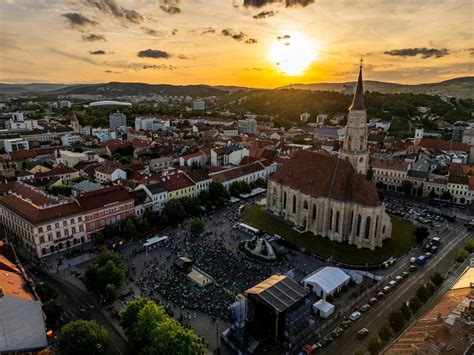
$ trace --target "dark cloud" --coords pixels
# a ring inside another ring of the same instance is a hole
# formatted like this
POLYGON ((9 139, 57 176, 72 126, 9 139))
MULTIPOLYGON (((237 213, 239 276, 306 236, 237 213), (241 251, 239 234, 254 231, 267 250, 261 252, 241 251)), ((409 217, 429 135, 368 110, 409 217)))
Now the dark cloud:
POLYGON ((171 56, 168 52, 159 50, 147 49, 145 50, 139 51, 137 54, 138 57, 144 58, 163 59, 167 59, 171 57, 171 56))
POLYGON ((99 34, 96 34, 92 33, 90 34, 86 34, 81 36, 82 40, 88 42, 105 41, 106 41, 106 39, 103 35, 99 34))
POLYGON ((94 21, 79 13, 75 12, 73 13, 66 13, 62 15, 65 19, 66 18, 71 28, 77 29, 81 29, 85 27, 97 26, 98 22, 94 21))
POLYGON ((284 40, 288 40, 292 37, 289 35, 285 35, 281 36, 278 36, 277 38, 279 41, 284 40))
POLYGON ((161 4, 159 8, 160 8, 160 10, 169 14, 173 15, 181 13, 181 10, 179 6, 180 0, 161 0, 160 2, 161 4))
POLYGON ((244 0, 242 4, 246 7, 251 7, 260 8, 273 3, 281 3, 285 5, 285 7, 305 7, 314 3, 316 1, 314 0, 244 0))
POLYGON ((160 33, 156 30, 148 27, 142 26, 141 28, 143 32, 149 35, 156 37, 158 37, 160 33))
POLYGON ((208 34, 212 34, 216 32, 216 30, 212 27, 209 27, 205 28, 205 29, 201 31, 201 35, 208 34))
POLYGON ((261 11, 261 12, 253 16, 254 19, 261 19, 269 17, 271 17, 275 16, 275 12, 273 11, 261 11))
POLYGON ((123 72, 109 70, 105 70, 104 73, 113 74, 119 74, 123 72))
POLYGON ((443 57, 449 54, 449 51, 445 48, 440 49, 434 48, 428 48, 422 47, 424 48, 412 48, 400 49, 385 51, 384 54, 392 56, 413 57, 419 55, 424 59, 433 57, 438 58, 443 57))
POLYGON ((196 58, 185 56, 187 55, 180 54, 176 56, 178 59, 187 60, 193 60, 196 58))
POLYGON ((246 40, 245 43, 248 44, 254 44, 258 42, 258 40, 254 38, 250 38, 246 40))
POLYGON ((107 53, 103 50, 96 50, 94 51, 90 51, 88 52, 92 55, 104 55, 107 53))
POLYGON ((247 35, 244 33, 240 31, 241 32, 236 32, 233 30, 228 28, 221 30, 221 34, 225 36, 233 38, 235 40, 240 41, 244 39, 247 35))
POLYGON ((469 54, 474 56, 474 48, 467 48, 469 49, 465 49, 469 52, 471 53, 469 54))
POLYGON ((178 68, 172 65, 167 65, 163 64, 159 65, 152 65, 146 64, 142 66, 142 69, 147 70, 175 70, 178 68))
POLYGON ((178 32, 178 28, 177 30, 176 28, 171 31, 171 32, 174 37, 178 32))
POLYGON ((78 0, 78 2, 90 7, 94 8, 105 14, 125 23, 130 23, 137 24, 143 22, 144 18, 141 14, 134 10, 128 9, 121 6, 114 0, 78 0))

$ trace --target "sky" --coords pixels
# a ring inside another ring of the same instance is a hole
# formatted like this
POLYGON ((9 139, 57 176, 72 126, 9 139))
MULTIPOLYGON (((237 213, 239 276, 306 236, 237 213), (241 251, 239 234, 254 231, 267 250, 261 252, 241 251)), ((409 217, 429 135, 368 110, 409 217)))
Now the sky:
POLYGON ((229 85, 273 88, 294 83, 344 82, 356 79, 359 60, 363 57, 364 79, 413 84, 440 81, 457 77, 474 75, 474 1, 468 0, 204 0, 0 0, 0 82, 96 83, 114 81, 155 83, 229 85))

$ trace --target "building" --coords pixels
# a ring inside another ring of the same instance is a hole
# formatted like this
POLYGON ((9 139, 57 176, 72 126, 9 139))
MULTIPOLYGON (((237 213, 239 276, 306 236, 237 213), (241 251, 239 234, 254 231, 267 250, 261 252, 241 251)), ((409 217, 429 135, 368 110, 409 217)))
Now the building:
POLYGON ((4 141, 4 146, 5 152, 10 153, 14 151, 27 150, 29 150, 29 144, 28 140, 21 138, 18 138, 14 139, 8 139, 4 141))
POLYGON ((122 164, 115 162, 110 162, 102 164, 95 168, 95 178, 97 182, 102 183, 113 182, 120 179, 127 180, 127 175, 126 171, 122 169, 122 164))
POLYGON ((249 118, 242 120, 238 120, 238 127, 239 133, 242 133, 256 135, 257 133, 257 123, 255 119, 251 118, 249 118))
POLYGON ((60 109, 68 109, 72 107, 72 105, 71 101, 63 100, 58 100, 57 103, 57 108, 60 109))
POLYGON ((316 124, 320 125, 324 125, 324 124, 328 118, 328 115, 326 114, 318 114, 316 120, 316 124))
POLYGON ((189 197, 193 197, 197 196, 195 183, 186 175, 182 172, 175 172, 177 173, 167 174, 162 177, 160 182, 165 188, 168 192, 168 200, 175 198, 189 197))
POLYGON ((66 150, 60 150, 56 152, 56 160, 58 164, 62 164, 71 167, 77 166, 76 165, 81 162, 99 162, 103 161, 96 152, 92 151, 87 151, 79 153, 80 152, 74 152, 66 150))
POLYGON ((243 147, 243 148, 236 145, 229 145, 224 147, 211 149, 211 166, 216 166, 239 165, 244 158, 248 156, 250 152, 247 148, 243 147))
POLYGON ((207 156, 201 151, 198 151, 193 153, 182 156, 179 160, 180 162, 180 166, 194 166, 201 167, 205 164, 207 160, 207 156))
POLYGON ((202 169, 197 169, 195 170, 191 169, 185 172, 185 174, 195 183, 196 189, 196 193, 198 194, 203 191, 208 190, 210 185, 212 181, 212 179, 209 175, 206 170, 202 169))
POLYGON ((170 124, 169 120, 164 120, 154 117, 136 117, 135 120, 135 130, 137 131, 141 130, 148 131, 163 131, 170 127, 170 124))
POLYGON ((349 114, 347 133, 344 142, 344 148, 339 157, 302 150, 298 151, 275 173, 269 179, 267 190, 267 207, 269 211, 295 225, 301 232, 308 231, 337 242, 346 242, 357 247, 374 249, 382 246, 382 241, 391 237, 392 226, 391 221, 380 200, 374 183, 366 179, 369 155, 367 144, 366 111, 363 100, 362 73, 361 68, 356 93, 349 114))
POLYGON ((201 100, 194 100, 192 104, 192 110, 195 111, 204 111, 206 106, 205 103, 205 101, 201 100))
POLYGON ((266 168, 261 162, 257 161, 257 162, 228 169, 218 172, 209 174, 213 181, 219 182, 223 184, 228 190, 234 182, 246 181, 244 182, 250 183, 255 181, 260 178, 265 180, 268 177, 266 168))
POLYGON ((2 184, 1 191, 4 195, 0 197, 0 218, 7 231, 16 238, 17 242, 40 258, 53 253, 71 248, 84 243, 88 241, 84 228, 83 213, 77 202, 67 199, 62 199, 48 195, 28 185, 18 182, 7 184, 2 184))
POLYGON ((148 163, 150 171, 157 173, 162 171, 167 170, 173 166, 173 158, 171 157, 162 157, 158 158, 150 159, 148 163))
POLYGON ((143 204, 144 210, 143 212, 149 210, 155 212, 159 212, 164 208, 168 198, 168 192, 164 186, 160 183, 152 183, 147 185, 143 184, 139 185, 134 191, 138 191, 143 190, 148 198, 144 201, 149 203, 143 204))
POLYGON ((398 159, 373 159, 371 162, 371 166, 373 174, 373 182, 383 184, 382 186, 389 191, 401 191, 403 181, 407 180, 407 173, 411 165, 404 160, 398 159))
POLYGON ((469 128, 471 129, 466 129, 463 134, 462 141, 462 143, 466 144, 470 146, 474 146, 474 128, 469 128))
POLYGON ((25 120, 24 116, 22 112, 12 112, 14 113, 10 113, 11 117, 10 120, 6 121, 5 123, 5 127, 8 131, 12 132, 13 131, 32 131, 36 129, 41 129, 43 128, 39 125, 37 120, 25 120))
POLYGON ((112 225, 119 222, 128 216, 134 214, 134 200, 131 194, 122 186, 112 186, 103 189, 89 192, 81 193, 75 197, 80 207, 83 212, 85 229, 88 236, 102 229, 107 225, 112 225))
POLYGON ((67 134, 61 137, 61 142, 63 146, 71 146, 75 144, 80 142, 82 137, 80 135, 76 134, 67 134))
POLYGON ((110 129, 114 129, 122 127, 127 127, 126 115, 118 111, 114 113, 111 113, 109 116, 109 125, 110 129))
POLYGON ((310 120, 311 114, 309 112, 305 112, 301 114, 300 115, 300 121, 303 122, 308 122, 309 118, 310 120))
POLYGON ((342 141, 344 138, 346 134, 346 128, 344 127, 332 126, 318 126, 314 128, 314 138, 318 140, 337 140, 342 141))

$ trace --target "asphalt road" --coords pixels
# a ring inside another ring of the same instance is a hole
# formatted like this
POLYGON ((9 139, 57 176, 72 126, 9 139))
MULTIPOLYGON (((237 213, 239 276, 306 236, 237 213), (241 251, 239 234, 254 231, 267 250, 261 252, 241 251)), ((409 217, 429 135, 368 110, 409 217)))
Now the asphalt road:
MULTIPOLYGON (((356 339, 356 333, 362 328, 366 328, 371 332, 378 332, 379 329, 387 319, 388 314, 394 309, 398 309, 401 305, 412 297, 418 287, 423 283, 429 280, 430 275, 436 271, 443 274, 451 268, 455 262, 455 255, 458 249, 467 238, 468 236, 472 236, 474 232, 468 232, 466 228, 461 225, 443 237, 444 242, 442 249, 423 266, 413 273, 398 286, 361 316, 347 331, 327 347, 318 352, 322 354, 351 354, 360 346, 364 344, 366 340, 360 340, 356 339)), ((399 262, 394 270, 394 275, 408 270, 409 260, 403 262, 399 262)))
POLYGON ((80 289, 76 286, 68 282, 45 273, 31 264, 26 273, 35 280, 40 281, 48 281, 54 284, 59 291, 58 301, 63 305, 62 317, 65 324, 77 319, 94 320, 99 324, 103 325, 110 333, 109 342, 108 353, 113 354, 126 354, 130 353, 130 349, 126 340, 103 314, 100 310, 100 306, 94 297, 80 289))

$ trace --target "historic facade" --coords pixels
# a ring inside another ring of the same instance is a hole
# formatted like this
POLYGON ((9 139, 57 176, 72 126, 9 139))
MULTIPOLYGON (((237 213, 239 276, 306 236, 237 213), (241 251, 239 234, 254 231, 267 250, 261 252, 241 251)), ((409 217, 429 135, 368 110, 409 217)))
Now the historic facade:
POLYGON ((375 249, 382 246, 382 241, 391 237, 392 227, 391 220, 380 201, 374 183, 366 179, 369 157, 367 146, 366 114, 363 99, 362 72, 360 71, 356 93, 350 111, 344 148, 339 157, 308 151, 299 151, 274 174, 269 179, 267 191, 267 209, 305 231, 340 242, 346 242, 361 248, 375 249))

